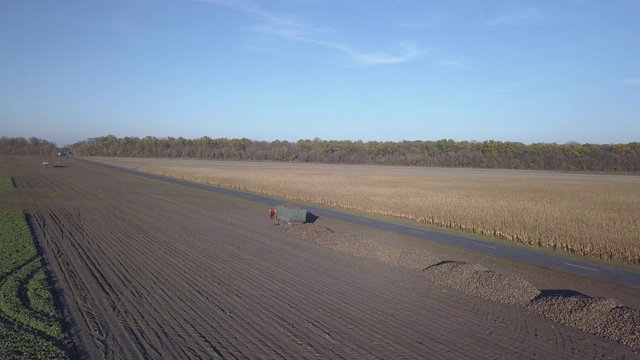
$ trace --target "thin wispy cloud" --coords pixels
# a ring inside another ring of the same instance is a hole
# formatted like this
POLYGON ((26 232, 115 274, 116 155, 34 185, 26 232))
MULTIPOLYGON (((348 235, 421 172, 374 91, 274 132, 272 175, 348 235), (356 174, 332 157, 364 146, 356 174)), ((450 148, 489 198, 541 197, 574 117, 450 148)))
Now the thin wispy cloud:
POLYGON ((293 41, 305 42, 343 53, 356 64, 365 66, 374 65, 396 64, 414 60, 427 52, 411 42, 400 42, 396 45, 399 50, 395 53, 383 52, 369 52, 360 50, 346 43, 334 40, 329 35, 336 33, 328 26, 316 26, 303 19, 287 14, 267 10, 257 2, 245 0, 197 0, 204 2, 226 7, 252 15, 262 20, 262 22, 250 27, 251 30, 293 41))
POLYGON ((425 51, 408 42, 403 42, 398 45, 403 50, 398 54, 393 55, 386 53, 368 53, 359 51, 343 44, 331 43, 323 43, 320 45, 340 51, 346 54, 358 64, 367 65, 374 65, 395 64, 410 61, 419 57, 426 53, 425 51))
POLYGON ((549 19, 550 17, 547 13, 535 8, 528 8, 526 9, 522 9, 506 13, 498 13, 483 22, 487 25, 493 26, 502 25, 509 25, 513 26, 520 25, 527 25, 541 23, 549 19))
POLYGON ((623 80, 622 83, 628 85, 640 85, 640 77, 638 78, 631 78, 623 80))

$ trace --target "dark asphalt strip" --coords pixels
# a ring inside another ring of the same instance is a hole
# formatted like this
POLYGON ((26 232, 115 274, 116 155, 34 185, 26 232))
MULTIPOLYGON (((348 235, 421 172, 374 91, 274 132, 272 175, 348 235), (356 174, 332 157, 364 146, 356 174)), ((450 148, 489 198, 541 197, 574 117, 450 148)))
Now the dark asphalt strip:
MULTIPOLYGON (((418 238, 475 251, 479 253, 552 269, 640 288, 640 271, 625 270, 603 265, 536 251, 515 246, 510 246, 469 237, 433 230, 417 228, 321 208, 307 206, 306 210, 317 216, 324 216, 335 219, 356 224, 370 226, 385 231, 418 238)), ((274 198, 251 194, 233 190, 140 172, 111 165, 99 163, 88 160, 75 158, 75 159, 129 174, 170 183, 237 197, 271 206, 283 202, 283 200, 274 198)), ((267 212, 265 208, 265 217, 267 212)))

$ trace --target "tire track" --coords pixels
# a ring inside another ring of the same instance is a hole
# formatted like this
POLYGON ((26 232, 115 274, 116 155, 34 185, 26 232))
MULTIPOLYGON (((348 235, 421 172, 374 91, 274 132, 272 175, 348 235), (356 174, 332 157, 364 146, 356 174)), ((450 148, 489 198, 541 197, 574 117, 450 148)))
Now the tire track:
POLYGON ((262 206, 224 196, 122 174, 86 164, 75 163, 62 171, 42 173, 39 168, 15 180, 29 191, 39 241, 49 248, 49 261, 58 263, 59 278, 69 287, 77 311, 76 322, 84 323, 95 344, 97 358, 405 358, 428 357, 451 358, 494 358, 502 356, 524 358, 597 358, 633 356, 628 348, 545 320, 509 305, 497 304, 434 285, 412 270, 393 267, 381 262, 341 254, 287 235, 263 216, 262 206))

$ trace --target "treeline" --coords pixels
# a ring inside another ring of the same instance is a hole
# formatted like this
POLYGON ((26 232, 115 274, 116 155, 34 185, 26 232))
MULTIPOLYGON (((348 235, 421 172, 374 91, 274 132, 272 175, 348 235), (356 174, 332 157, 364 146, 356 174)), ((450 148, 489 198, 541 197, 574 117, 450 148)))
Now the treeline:
POLYGON ((27 139, 21 137, 13 138, 2 136, 0 139, 0 154, 7 155, 52 155, 56 154, 57 150, 56 144, 40 138, 34 137, 27 139))
POLYGON ((518 142, 486 141, 481 142, 457 141, 444 139, 435 141, 410 141, 392 142, 308 139, 295 142, 283 141, 254 141, 246 138, 236 139, 202 137, 197 139, 187 139, 180 137, 159 138, 148 136, 143 138, 131 137, 120 138, 110 135, 88 139, 71 145, 68 149, 75 155, 88 156, 203 158, 207 159, 329 163, 342 164, 368 164, 424 166, 492 168, 598 171, 640 171, 640 143, 598 145, 594 144, 581 144, 573 142, 565 144, 547 143, 538 143, 527 145, 518 142))

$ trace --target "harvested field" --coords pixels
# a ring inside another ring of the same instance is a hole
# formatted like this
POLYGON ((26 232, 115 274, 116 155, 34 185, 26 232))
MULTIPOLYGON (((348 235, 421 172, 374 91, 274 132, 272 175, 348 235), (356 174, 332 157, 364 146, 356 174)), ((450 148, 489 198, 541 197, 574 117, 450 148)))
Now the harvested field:
MULTIPOLYGON (((263 205, 203 191, 132 176, 80 162, 68 162, 65 168, 42 168, 38 157, 0 157, 0 176, 11 176, 18 189, 3 195, 0 209, 19 209, 31 214, 32 226, 42 246, 74 327, 72 335, 86 356, 92 358, 423 358, 520 358, 612 359, 639 357, 635 344, 584 331, 521 305, 507 304, 464 292, 429 279, 422 270, 452 259, 432 254, 428 245, 389 246, 384 233, 363 237, 356 232, 332 230, 333 224, 320 218, 312 225, 295 225, 285 230, 272 224, 263 205)), ((626 307, 608 306, 608 315, 626 307)), ((526 284, 528 279, 508 278, 526 284)), ((624 290, 638 295, 638 290, 624 290)))
POLYGON ((640 349, 640 311, 623 305, 615 299, 591 297, 571 290, 547 290, 541 291, 521 277, 490 270, 481 265, 468 263, 461 261, 439 261, 434 255, 423 249, 404 249, 391 245, 382 245, 373 241, 349 234, 338 234, 329 229, 312 224, 301 224, 289 229, 288 233, 306 240, 312 240, 328 248, 355 256, 378 260, 397 266, 421 270, 422 274, 435 284, 457 290, 461 292, 496 302, 524 306, 527 310, 565 325, 640 349))
POLYGON ((157 174, 226 187, 246 190, 295 201, 303 201, 437 226, 558 251, 628 264, 640 265, 640 195, 640 175, 616 175, 538 171, 335 165, 288 163, 234 162, 183 159, 113 158, 90 158, 98 161, 157 174))

